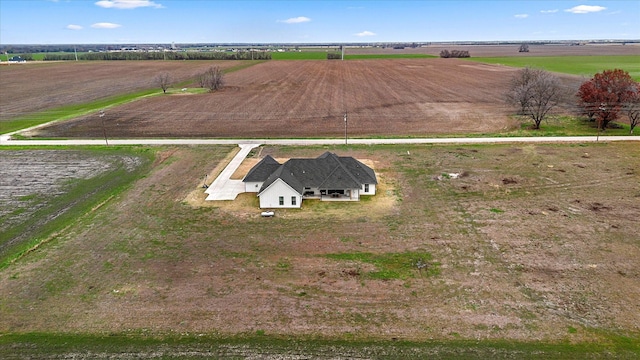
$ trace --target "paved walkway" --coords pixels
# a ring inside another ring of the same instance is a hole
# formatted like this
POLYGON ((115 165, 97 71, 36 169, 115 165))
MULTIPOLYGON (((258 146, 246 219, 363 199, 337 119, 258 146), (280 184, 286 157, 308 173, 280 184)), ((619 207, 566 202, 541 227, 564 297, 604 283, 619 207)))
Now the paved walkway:
POLYGON ((205 192, 209 196, 205 200, 235 200, 238 194, 245 192, 245 188, 244 183, 240 180, 232 180, 231 177, 252 149, 260 145, 261 144, 239 144, 241 149, 213 182, 207 189, 205 192))

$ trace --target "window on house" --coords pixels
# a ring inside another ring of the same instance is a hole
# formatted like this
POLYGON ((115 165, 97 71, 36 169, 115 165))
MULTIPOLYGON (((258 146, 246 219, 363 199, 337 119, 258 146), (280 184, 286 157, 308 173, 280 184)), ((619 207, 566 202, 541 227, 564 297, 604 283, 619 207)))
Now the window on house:
POLYGON ((297 200, 296 196, 292 196, 291 199, 291 205, 296 206, 297 204, 296 205, 297 200))
POLYGON ((369 184, 365 184, 364 187, 364 192, 367 193, 369 192, 369 184))
POLYGON ((285 197, 281 196, 279 198, 279 205, 282 206, 284 205, 284 198, 285 197))

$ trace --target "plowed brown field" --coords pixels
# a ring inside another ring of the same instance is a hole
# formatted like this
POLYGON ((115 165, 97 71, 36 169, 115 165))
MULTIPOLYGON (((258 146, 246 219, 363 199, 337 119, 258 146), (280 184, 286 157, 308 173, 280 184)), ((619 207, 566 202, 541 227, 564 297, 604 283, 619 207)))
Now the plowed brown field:
POLYGON ((35 62, 24 65, 8 66, 0 66, 0 77, 2 81, 0 88, 0 121, 15 118, 22 115, 67 105, 80 104, 107 97, 155 87, 155 77, 162 72, 169 72, 174 81, 182 81, 190 78, 212 65, 228 68, 242 63, 234 61, 169 61, 94 61, 90 62, 35 62))
MULTIPOLYGON (((381 135, 420 135, 437 133, 497 131, 512 126, 503 99, 510 78, 516 70, 496 65, 473 64, 455 59, 396 59, 369 61, 274 61, 262 63, 228 75, 226 79, 227 86, 220 92, 192 95, 169 95, 150 98, 125 105, 109 111, 105 119, 108 137, 283 137, 342 136, 344 132, 344 112, 348 113, 348 132, 350 136, 381 135)), ((91 115, 49 127, 34 135, 74 137, 102 137, 102 123, 96 115, 91 115)))

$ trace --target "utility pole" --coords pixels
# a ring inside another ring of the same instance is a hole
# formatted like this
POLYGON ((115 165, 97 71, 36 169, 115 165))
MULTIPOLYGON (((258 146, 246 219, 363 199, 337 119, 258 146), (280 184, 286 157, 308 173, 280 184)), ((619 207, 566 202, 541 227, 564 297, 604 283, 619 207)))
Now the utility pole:
POLYGON ((347 131, 348 125, 347 118, 347 114, 346 111, 344 115, 345 133, 345 145, 349 144, 348 143, 348 135, 347 131))
MULTIPOLYGON (((602 117, 600 116, 599 115, 597 120, 598 122, 598 129, 596 142, 599 142, 599 138, 602 126, 602 117)), ((607 110, 606 105, 605 103, 601 103, 599 110, 604 113, 607 110)))
POLYGON ((99 117, 101 118, 103 133, 106 145, 107 147, 108 145, 108 143, 106 131, 104 120, 104 116, 105 116, 104 110, 100 110, 99 117))

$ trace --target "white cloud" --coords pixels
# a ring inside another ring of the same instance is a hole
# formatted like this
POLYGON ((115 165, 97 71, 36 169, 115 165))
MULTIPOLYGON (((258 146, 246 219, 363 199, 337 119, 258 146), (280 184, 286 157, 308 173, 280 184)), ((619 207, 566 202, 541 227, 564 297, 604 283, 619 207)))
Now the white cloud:
POLYGON ((83 29, 83 27, 79 25, 71 24, 70 24, 66 26, 66 29, 73 30, 79 30, 83 29))
POLYGON ((294 24, 308 22, 312 20, 308 17, 300 16, 299 17, 291 18, 284 20, 278 20, 278 22, 280 22, 290 24, 294 24))
POLYGON ((516 18, 522 18, 520 19, 528 18, 529 15, 527 14, 517 14, 513 16, 516 18))
POLYGON ((553 10, 542 10, 539 12, 546 14, 552 13, 556 13, 560 10, 556 9, 551 9, 553 10))
POLYGON ((607 9, 605 7, 594 5, 580 5, 569 9, 567 9, 564 11, 576 14, 583 14, 595 12, 599 12, 607 9))
POLYGON ((112 23, 103 22, 101 23, 96 23, 91 25, 92 28, 101 29, 113 29, 121 27, 121 25, 112 23))
POLYGON ((95 5, 105 8, 126 9, 133 9, 141 7, 163 8, 162 4, 156 4, 155 2, 147 0, 100 0, 95 3, 95 5))
POLYGON ((363 37, 370 36, 375 36, 376 34, 370 31, 365 31, 355 34, 355 36, 363 37))

